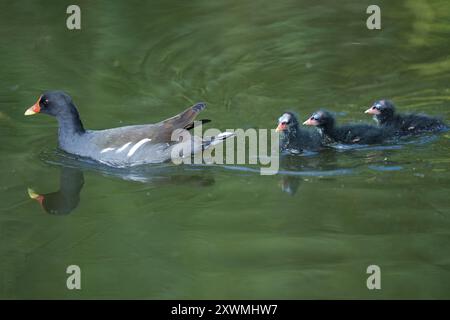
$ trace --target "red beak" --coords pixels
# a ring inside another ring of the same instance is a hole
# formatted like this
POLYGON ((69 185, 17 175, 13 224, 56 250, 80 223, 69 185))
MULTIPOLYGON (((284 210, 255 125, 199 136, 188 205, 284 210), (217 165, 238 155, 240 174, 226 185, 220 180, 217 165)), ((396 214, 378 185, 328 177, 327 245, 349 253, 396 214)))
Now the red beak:
POLYGON ((374 107, 371 107, 365 111, 365 113, 370 114, 377 115, 381 113, 378 109, 374 107))
POLYGON ((45 196, 36 193, 33 189, 29 188, 28 189, 28 194, 30 198, 35 200, 39 202, 41 206, 43 205, 44 197, 45 196))
POLYGON ((276 132, 278 132, 283 131, 287 129, 287 125, 282 123, 279 123, 276 129, 275 128, 276 132))
POLYGON ((303 124, 304 125, 316 126, 319 125, 319 122, 316 120, 310 118, 306 120, 303 124))
POLYGON ((41 110, 39 103, 41 98, 40 96, 36 103, 25 111, 24 115, 28 116, 29 115, 33 115, 37 113, 40 113, 40 108, 41 110))

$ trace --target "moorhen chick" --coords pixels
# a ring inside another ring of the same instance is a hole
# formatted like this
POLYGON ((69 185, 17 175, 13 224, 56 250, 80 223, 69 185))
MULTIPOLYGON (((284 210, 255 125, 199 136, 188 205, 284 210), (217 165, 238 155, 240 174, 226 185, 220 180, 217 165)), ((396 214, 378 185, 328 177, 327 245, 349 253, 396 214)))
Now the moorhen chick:
POLYGON ((189 129, 193 127, 193 122, 198 113, 206 108, 206 103, 198 103, 175 116, 155 124, 134 125, 102 130, 85 130, 76 107, 69 95, 61 91, 47 91, 42 94, 33 106, 26 110, 25 115, 31 115, 39 113, 47 114, 56 117, 59 125, 58 136, 58 142, 60 149, 72 154, 92 159, 105 164, 116 167, 125 167, 148 163, 158 163, 170 160, 172 151, 175 146, 180 147, 180 143, 191 143, 191 153, 200 152, 213 146, 225 139, 234 135, 233 133, 224 132, 214 137, 205 137, 205 139, 195 136, 189 141, 171 141, 172 132, 178 129, 189 129))
POLYGON ((329 112, 325 110, 320 110, 315 113, 303 123, 305 125, 316 126, 321 134, 325 144, 337 143, 348 144, 374 144, 383 142, 389 135, 388 130, 376 126, 365 124, 349 124, 341 126, 336 126, 334 116, 329 112))
POLYGON ((311 151, 315 151, 319 150, 322 146, 322 140, 320 135, 317 131, 307 130, 300 128, 297 118, 293 113, 289 112, 284 112, 278 120, 278 124, 276 131, 280 133, 280 148, 282 152, 286 152, 294 154, 300 153, 305 150, 311 151))
POLYGON ((389 127, 396 132, 397 135, 402 135, 417 134, 425 132, 434 132, 447 129, 446 124, 440 119, 423 114, 412 113, 406 114, 400 114, 396 113, 395 107, 392 101, 383 99, 375 102, 370 108, 365 111, 365 113, 373 115, 374 120, 382 127, 389 127))

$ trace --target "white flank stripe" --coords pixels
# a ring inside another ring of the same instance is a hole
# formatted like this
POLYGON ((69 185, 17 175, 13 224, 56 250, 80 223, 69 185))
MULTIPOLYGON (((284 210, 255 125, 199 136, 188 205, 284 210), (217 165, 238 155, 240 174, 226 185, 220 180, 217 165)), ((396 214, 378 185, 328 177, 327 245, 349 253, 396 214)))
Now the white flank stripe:
POLYGON ((151 139, 145 138, 135 144, 129 151, 127 155, 127 157, 131 157, 141 146, 150 141, 151 141, 151 139))
POLYGON ((115 148, 106 148, 102 150, 101 149, 101 153, 103 153, 115 150, 115 148))
POLYGON ((126 149, 131 143, 132 142, 129 142, 123 145, 123 146, 116 150, 116 153, 119 153, 126 149))

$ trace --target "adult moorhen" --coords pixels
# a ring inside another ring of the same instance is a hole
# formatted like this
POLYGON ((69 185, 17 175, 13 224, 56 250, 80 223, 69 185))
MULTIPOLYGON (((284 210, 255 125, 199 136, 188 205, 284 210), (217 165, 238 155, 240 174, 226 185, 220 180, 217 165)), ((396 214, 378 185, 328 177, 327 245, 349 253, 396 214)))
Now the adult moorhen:
POLYGON ((314 151, 318 150, 322 147, 321 136, 317 131, 307 130, 300 128, 299 123, 296 117, 293 113, 289 112, 284 112, 278 120, 278 125, 276 129, 277 132, 280 132, 280 147, 281 151, 293 154, 301 153, 303 150, 314 151))
POLYGON ((302 124, 307 125, 316 126, 321 134, 325 144, 337 143, 350 144, 374 144, 383 142, 390 134, 389 130, 366 124, 349 124, 341 126, 336 126, 334 116, 329 112, 325 110, 318 110, 302 124))
POLYGON ((176 146, 180 147, 179 143, 190 143, 190 153, 200 152, 219 143, 234 134, 228 132, 224 132, 214 137, 206 137, 202 139, 194 135, 190 141, 172 141, 171 137, 173 132, 178 129, 189 129, 193 127, 193 122, 198 113, 207 107, 205 103, 198 103, 173 117, 155 124, 134 125, 102 130, 86 130, 83 126, 78 112, 70 96, 62 91, 45 91, 34 105, 25 111, 25 115, 30 115, 42 113, 56 117, 59 123, 58 138, 59 147, 66 152, 80 156, 90 158, 108 165, 118 167, 124 167, 147 163, 158 163, 168 161, 171 157, 172 150, 176 146))
POLYGON ((390 127, 398 135, 402 135, 417 134, 425 132, 434 132, 447 129, 446 124, 440 119, 423 114, 412 113, 406 114, 400 114, 396 113, 395 107, 392 101, 383 99, 375 102, 370 108, 365 111, 365 113, 372 114, 375 121, 382 127, 390 127))

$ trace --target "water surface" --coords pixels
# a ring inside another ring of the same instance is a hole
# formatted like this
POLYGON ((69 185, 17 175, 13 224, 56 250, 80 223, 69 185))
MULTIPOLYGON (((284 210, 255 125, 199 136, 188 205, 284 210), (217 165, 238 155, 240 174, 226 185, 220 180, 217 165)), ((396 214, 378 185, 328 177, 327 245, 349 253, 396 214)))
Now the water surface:
POLYGON ((0 298, 312 298, 450 298, 450 268, 449 133, 423 136, 397 144, 367 148, 327 150, 319 154, 284 158, 278 176, 260 176, 253 166, 178 166, 163 164, 123 171, 79 163, 55 151, 57 123, 47 116, 23 117, 23 113, 45 89, 63 89, 72 95, 87 128, 98 129, 138 123, 155 122, 176 114, 196 101, 207 101, 208 107, 204 114, 216 128, 273 128, 283 110, 294 110, 303 118, 322 106, 339 113, 338 121, 371 121, 363 112, 372 101, 385 97, 393 99, 401 110, 424 112, 450 119, 449 1, 439 0, 378 1, 382 11, 382 31, 369 31, 365 26, 367 1, 165 1, 81 2, 82 30, 67 31, 65 2, 20 0, 0 3, 0 151, 0 298), (75 264, 82 268, 82 291, 66 290, 66 266, 75 264), (368 291, 366 268, 373 263, 380 266, 382 273, 382 291, 368 291), (27 196, 28 187, 54 200, 44 208, 27 196))

